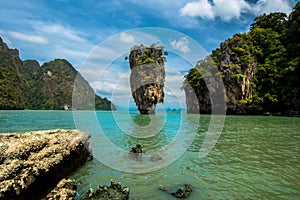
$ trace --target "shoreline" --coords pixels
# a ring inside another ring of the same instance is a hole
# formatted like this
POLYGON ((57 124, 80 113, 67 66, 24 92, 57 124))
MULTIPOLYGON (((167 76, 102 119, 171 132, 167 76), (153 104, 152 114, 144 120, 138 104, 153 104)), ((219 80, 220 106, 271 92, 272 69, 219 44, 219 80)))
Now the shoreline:
MULTIPOLYGON (((300 111, 292 111, 294 110, 285 113, 277 112, 271 112, 251 113, 246 113, 240 112, 232 113, 230 112, 225 114, 221 114, 221 115, 236 116, 264 116, 283 117, 300 117, 300 111)), ((17 109, 13 110, 0 110, 0 115, 2 111, 3 112, 12 112, 16 111, 33 112, 65 112, 69 113, 76 112, 137 112, 138 114, 138 110, 38 110, 20 109, 17 109)), ((182 110, 185 111, 184 114, 190 114, 207 115, 211 115, 211 113, 201 112, 200 113, 196 112, 197 113, 190 112, 186 112, 186 110, 182 110)), ((160 110, 156 110, 157 112, 161 112, 161 111, 169 113, 175 113, 180 112, 182 111, 176 110, 177 111, 160 110)), ((219 114, 214 114, 217 115, 219 114)))

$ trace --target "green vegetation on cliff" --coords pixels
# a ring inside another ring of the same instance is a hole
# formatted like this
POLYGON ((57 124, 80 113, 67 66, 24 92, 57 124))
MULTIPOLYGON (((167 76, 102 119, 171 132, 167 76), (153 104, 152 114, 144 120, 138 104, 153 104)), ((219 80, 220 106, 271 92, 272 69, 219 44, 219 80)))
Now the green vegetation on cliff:
MULTIPOLYGON (((30 60, 22 61, 19 57, 19 52, 15 49, 9 49, 0 37, 0 109, 52 109, 56 110, 65 109, 72 109, 72 97, 75 80, 77 80, 76 84, 83 93, 76 96, 82 100, 83 102, 88 94, 95 94, 93 90, 88 83, 74 68, 69 62, 63 59, 56 59, 53 61, 45 63, 41 66, 34 60, 30 60)), ((113 104, 108 100, 95 95, 95 104, 90 103, 83 108, 85 109, 110 110, 115 108, 113 104)))
MULTIPOLYGON (((213 51, 210 57, 198 62, 196 66, 189 71, 185 78, 184 88, 189 88, 185 85, 190 84, 195 91, 199 102, 200 112, 204 106, 208 106, 203 103, 203 99, 209 99, 209 97, 203 95, 204 91, 208 91, 204 81, 202 72, 206 67, 208 59, 216 65, 223 80, 226 91, 227 112, 232 113, 249 113, 280 112, 283 114, 287 114, 292 111, 299 111, 300 107, 300 50, 300 3, 297 3, 293 10, 288 17, 285 13, 276 13, 266 14, 256 17, 248 33, 236 34, 231 38, 221 43, 220 47, 213 51)), ((189 91, 186 91, 188 104, 188 99, 189 91)))

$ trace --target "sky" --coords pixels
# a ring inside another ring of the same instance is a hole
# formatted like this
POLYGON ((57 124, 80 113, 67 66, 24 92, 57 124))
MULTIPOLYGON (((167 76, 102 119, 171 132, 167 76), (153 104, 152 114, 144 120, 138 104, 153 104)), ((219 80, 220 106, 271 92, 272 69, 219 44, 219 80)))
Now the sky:
POLYGON ((290 13, 293 7, 299 0, 186 0, 179 1, 169 0, 123 0, 84 0, 24 0, 20 1, 0 0, 0 36, 9 47, 19 49, 21 60, 32 59, 38 60, 40 64, 59 58, 67 59, 83 76, 100 96, 108 98, 120 108, 134 107, 129 86, 129 78, 130 74, 129 63, 124 58, 130 52, 130 47, 136 44, 150 45, 154 43, 165 46, 165 50, 169 52, 166 64, 165 103, 160 107, 185 108, 185 97, 181 89, 183 77, 196 62, 212 52, 211 51, 219 47, 220 43, 238 33, 247 32, 255 17, 264 13, 279 12, 290 13))

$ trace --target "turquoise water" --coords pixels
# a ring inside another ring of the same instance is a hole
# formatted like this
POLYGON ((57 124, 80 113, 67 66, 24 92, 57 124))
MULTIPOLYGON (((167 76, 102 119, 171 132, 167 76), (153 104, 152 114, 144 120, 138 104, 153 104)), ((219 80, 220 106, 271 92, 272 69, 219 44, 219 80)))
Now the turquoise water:
POLYGON ((87 130, 92 133, 91 143, 95 159, 87 163, 70 176, 79 182, 78 196, 90 188, 95 188, 100 184, 109 185, 111 179, 131 188, 130 199, 175 199, 171 195, 157 189, 161 186, 173 188, 188 182, 193 185, 193 191, 189 199, 300 199, 300 118, 260 116, 227 116, 222 133, 214 147, 205 158, 199 158, 199 151, 205 138, 210 121, 210 115, 189 115, 178 112, 159 112, 154 116, 142 116, 135 112, 99 112, 95 113, 87 112, 79 112, 73 116, 73 112, 59 111, 0 111, 0 132, 21 132, 33 130, 62 128, 87 130), (144 160, 139 163, 129 160, 124 153, 137 143, 141 143, 146 151, 144 160), (162 161, 150 162, 147 156, 154 152, 162 156, 162 161), (167 145, 175 141, 172 154, 164 154, 167 145), (142 165, 144 173, 133 173, 125 172, 133 169, 140 170, 142 165), (165 164, 163 160, 170 160, 173 162, 165 164), (156 169, 151 169, 151 165, 157 165, 156 169), (111 167, 101 163, 106 161, 111 167), (178 134, 184 137, 177 138, 178 134))

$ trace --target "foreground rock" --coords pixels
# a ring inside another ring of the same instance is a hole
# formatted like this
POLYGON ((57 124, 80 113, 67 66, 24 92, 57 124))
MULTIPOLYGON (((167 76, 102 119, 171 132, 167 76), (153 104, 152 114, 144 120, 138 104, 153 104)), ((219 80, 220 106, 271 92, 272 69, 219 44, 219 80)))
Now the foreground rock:
MULTIPOLYGON (((155 112, 156 104, 164 101, 164 91, 165 73, 164 62, 166 58, 163 55, 162 51, 164 47, 160 46, 156 47, 154 44, 149 47, 143 45, 137 46, 133 46, 130 51, 129 59, 131 72, 130 79, 130 85, 133 98, 141 114, 152 114, 155 112)), ((167 52, 164 52, 164 55, 167 55, 167 52)))
POLYGON ((79 200, 112 200, 110 199, 119 200, 127 200, 129 199, 129 195, 130 189, 127 187, 123 187, 118 183, 116 183, 112 181, 110 186, 99 186, 99 188, 94 192, 91 190, 89 190, 87 194, 83 195, 81 199, 79 200))
POLYGON ((89 134, 87 133, 75 130, 54 130, 50 131, 42 131, 30 132, 22 134, 0 134, 0 199, 38 199, 43 196, 47 196, 47 192, 56 186, 59 181, 88 160, 92 158, 88 145, 89 134))
POLYGON ((71 200, 75 199, 77 186, 75 182, 69 179, 62 179, 56 186, 56 187, 47 194, 46 197, 41 198, 41 200, 56 200, 60 199, 67 200, 71 200))

